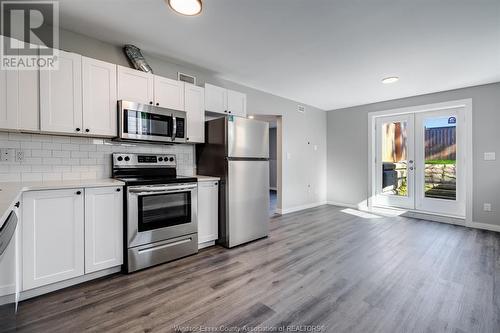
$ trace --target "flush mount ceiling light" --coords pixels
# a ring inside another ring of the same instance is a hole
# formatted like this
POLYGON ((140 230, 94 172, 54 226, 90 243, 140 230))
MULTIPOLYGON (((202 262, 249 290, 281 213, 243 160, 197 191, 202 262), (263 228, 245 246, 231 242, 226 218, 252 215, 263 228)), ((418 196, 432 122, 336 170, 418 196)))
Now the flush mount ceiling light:
POLYGON ((387 84, 395 83, 395 82, 399 81, 399 77, 389 77, 382 79, 382 83, 387 84))
POLYGON ((202 1, 200 0, 166 0, 171 9, 180 14, 188 16, 194 16, 200 14, 202 10, 202 1))

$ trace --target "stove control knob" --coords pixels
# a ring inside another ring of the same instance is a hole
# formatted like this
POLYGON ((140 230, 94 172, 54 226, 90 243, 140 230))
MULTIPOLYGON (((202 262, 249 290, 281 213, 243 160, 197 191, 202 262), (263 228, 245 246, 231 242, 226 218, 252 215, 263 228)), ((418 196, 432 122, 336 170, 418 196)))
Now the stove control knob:
POLYGON ((162 156, 161 158, 160 156, 158 159, 159 162, 162 162, 163 160, 162 156))
POLYGON ((121 157, 120 155, 117 159, 118 161, 122 161, 123 159, 122 155, 121 157))
POLYGON ((131 160, 130 159, 129 156, 125 156, 124 160, 127 161, 131 160))
POLYGON ((169 159, 170 162, 173 162, 174 160, 173 156, 172 158, 171 156, 169 159))

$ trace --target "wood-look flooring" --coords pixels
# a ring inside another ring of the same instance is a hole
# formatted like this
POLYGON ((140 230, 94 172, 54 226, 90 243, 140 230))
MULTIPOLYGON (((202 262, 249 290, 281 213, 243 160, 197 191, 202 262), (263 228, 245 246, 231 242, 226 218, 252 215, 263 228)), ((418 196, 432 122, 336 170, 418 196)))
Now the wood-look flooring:
POLYGON ((500 234, 433 222, 402 217, 380 218, 362 218, 345 212, 342 207, 322 206, 297 213, 271 218, 269 238, 228 250, 220 247, 209 248, 196 255, 129 275, 118 274, 22 302, 17 320, 17 330, 24 332, 186 332, 215 327, 223 331, 236 327, 264 331, 309 329, 309 331, 340 332, 500 332, 500 234))

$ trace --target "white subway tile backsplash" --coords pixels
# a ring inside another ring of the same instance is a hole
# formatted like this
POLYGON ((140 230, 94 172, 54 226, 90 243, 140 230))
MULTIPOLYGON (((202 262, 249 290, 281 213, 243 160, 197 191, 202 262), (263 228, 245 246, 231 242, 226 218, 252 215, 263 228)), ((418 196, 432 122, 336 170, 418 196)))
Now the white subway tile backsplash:
POLYGON ((24 154, 24 160, 20 162, 0 162, 0 182, 15 181, 37 181, 46 180, 107 178, 111 176, 111 153, 116 152, 145 153, 156 153, 175 154, 177 158, 177 172, 181 175, 193 175, 195 170, 194 159, 194 147, 190 145, 163 145, 126 143, 103 139, 18 133, 10 133, 0 132, 0 148, 7 148, 20 149, 24 154))

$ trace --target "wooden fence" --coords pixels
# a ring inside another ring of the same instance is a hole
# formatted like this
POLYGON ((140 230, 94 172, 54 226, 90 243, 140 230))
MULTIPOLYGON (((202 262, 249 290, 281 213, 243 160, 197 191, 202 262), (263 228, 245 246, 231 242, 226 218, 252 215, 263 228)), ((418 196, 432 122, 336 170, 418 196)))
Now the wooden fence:
POLYGON ((456 127, 444 127, 430 128, 425 130, 425 160, 456 160, 456 127))

